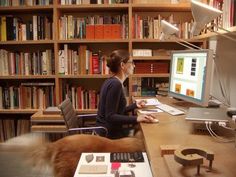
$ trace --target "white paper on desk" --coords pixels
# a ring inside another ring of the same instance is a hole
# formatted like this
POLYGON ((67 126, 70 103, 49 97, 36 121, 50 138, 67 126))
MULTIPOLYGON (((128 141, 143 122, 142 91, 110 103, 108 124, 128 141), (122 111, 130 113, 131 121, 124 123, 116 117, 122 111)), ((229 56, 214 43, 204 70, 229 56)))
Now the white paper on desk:
POLYGON ((155 113, 164 112, 162 110, 158 109, 148 109, 146 110, 138 110, 139 113, 144 114, 150 114, 155 113))
POLYGON ((161 104, 158 100, 159 99, 153 98, 149 98, 151 99, 136 99, 137 102, 143 100, 147 101, 146 102, 145 106, 152 106, 156 105, 161 104))

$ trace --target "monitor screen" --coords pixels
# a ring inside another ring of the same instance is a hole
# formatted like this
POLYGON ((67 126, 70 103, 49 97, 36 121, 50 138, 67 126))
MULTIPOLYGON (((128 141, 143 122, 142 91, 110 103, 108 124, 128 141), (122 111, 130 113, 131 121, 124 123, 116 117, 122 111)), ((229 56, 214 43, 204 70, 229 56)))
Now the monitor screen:
POLYGON ((169 93, 170 96, 194 103, 203 106, 207 106, 209 98, 210 92, 210 87, 212 70, 213 52, 212 50, 182 50, 180 51, 172 51, 171 58, 170 72, 169 93))

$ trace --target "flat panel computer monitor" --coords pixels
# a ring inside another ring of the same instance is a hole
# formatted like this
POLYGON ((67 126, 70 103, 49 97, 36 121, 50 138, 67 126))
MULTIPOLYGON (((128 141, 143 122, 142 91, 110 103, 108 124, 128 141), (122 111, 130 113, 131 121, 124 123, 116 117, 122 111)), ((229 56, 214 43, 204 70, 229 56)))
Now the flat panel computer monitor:
POLYGON ((208 50, 202 49, 204 50, 186 50, 172 51, 171 54, 170 76, 169 89, 169 96, 180 99, 197 104, 203 106, 207 106, 208 104, 210 93, 211 78, 212 72, 213 54, 213 50, 208 50))

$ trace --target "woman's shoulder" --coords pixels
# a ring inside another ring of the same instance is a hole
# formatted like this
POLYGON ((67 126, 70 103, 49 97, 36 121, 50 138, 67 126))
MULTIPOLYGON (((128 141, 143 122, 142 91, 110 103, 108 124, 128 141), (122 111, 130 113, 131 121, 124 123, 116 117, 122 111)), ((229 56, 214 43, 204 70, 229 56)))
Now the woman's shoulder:
POLYGON ((108 86, 109 87, 122 87, 122 85, 120 81, 116 78, 114 77, 110 77, 112 78, 107 79, 104 84, 108 86))

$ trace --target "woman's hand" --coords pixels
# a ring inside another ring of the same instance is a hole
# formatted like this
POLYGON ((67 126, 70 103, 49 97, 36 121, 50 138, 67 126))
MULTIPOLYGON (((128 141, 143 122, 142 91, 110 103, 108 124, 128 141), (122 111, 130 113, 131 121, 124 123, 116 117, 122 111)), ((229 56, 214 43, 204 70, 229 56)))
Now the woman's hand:
POLYGON ((144 108, 147 102, 146 100, 138 100, 140 101, 136 101, 136 104, 138 108, 144 108))
POLYGON ((157 120, 156 117, 154 115, 150 114, 142 114, 137 117, 137 122, 142 122, 149 123, 158 122, 158 118, 157 120))

